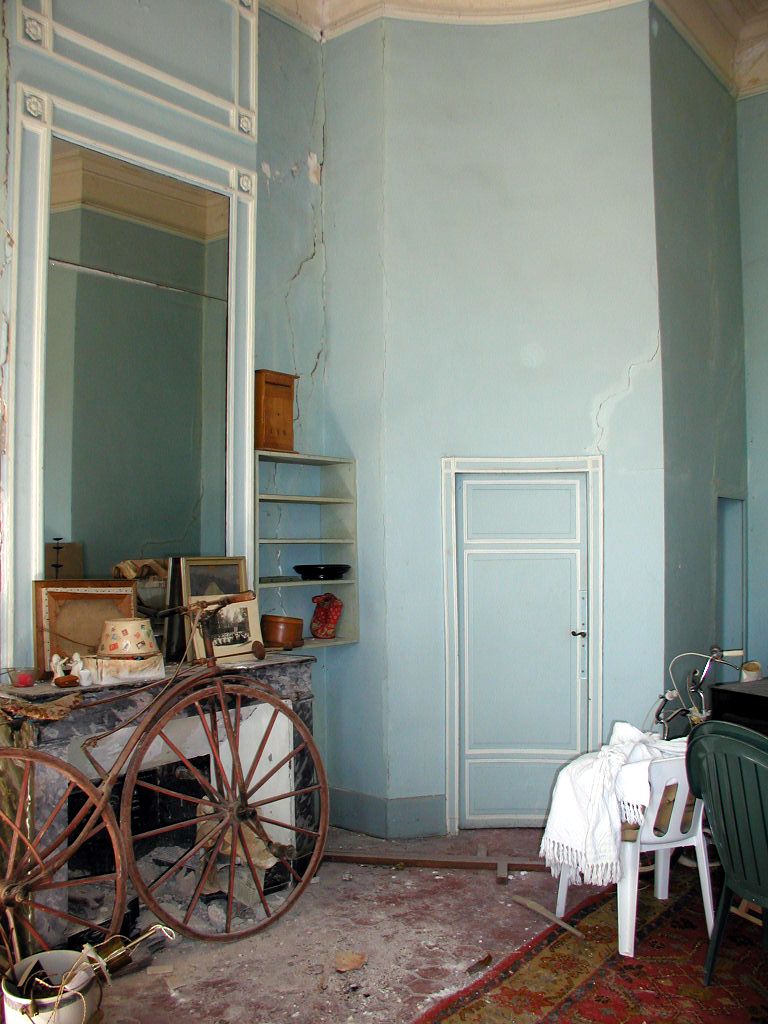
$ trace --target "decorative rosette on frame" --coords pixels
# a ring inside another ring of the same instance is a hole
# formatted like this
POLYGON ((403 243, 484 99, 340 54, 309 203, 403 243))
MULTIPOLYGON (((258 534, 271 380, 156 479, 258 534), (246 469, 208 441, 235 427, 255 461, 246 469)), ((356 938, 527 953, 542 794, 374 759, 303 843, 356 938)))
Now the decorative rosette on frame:
POLYGON ((311 635, 317 639, 334 639, 336 635, 336 626, 341 615, 344 603, 332 593, 328 592, 321 595, 314 596, 312 600, 316 607, 310 626, 311 635))

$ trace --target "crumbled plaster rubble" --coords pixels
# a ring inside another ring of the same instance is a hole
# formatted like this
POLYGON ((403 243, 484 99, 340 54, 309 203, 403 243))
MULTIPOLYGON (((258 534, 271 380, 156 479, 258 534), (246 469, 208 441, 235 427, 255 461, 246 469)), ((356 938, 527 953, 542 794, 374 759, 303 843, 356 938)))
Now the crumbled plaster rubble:
MULTIPOLYGON (((475 981, 481 975, 467 970, 489 955, 493 965, 547 927, 547 922, 509 899, 512 894, 524 895, 554 909, 557 883, 546 873, 516 873, 505 887, 496 883, 495 872, 376 867, 328 863, 286 916, 252 938, 226 944, 179 940, 156 956, 150 969, 116 979, 105 994, 104 1019, 114 1024, 194 1020, 219 1024, 247 1020, 254 1024, 342 1024, 346 1022, 409 1024, 434 1001, 475 981), (336 966, 339 953, 364 953, 363 966, 341 973, 336 966)), ((533 829, 485 830, 436 839, 412 840, 406 845, 415 852, 474 853, 484 843, 490 854, 528 859, 536 856, 540 834, 533 829)), ((329 846, 377 853, 387 848, 388 842, 332 830, 329 846)), ((572 889, 573 904, 594 890, 572 889)), ((153 919, 145 910, 140 924, 150 924, 153 919)))

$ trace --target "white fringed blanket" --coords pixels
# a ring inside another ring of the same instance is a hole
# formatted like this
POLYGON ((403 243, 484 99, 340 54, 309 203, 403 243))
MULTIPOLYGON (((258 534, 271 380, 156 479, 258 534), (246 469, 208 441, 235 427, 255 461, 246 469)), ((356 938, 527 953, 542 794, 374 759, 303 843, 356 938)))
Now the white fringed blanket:
POLYGON ((651 733, 644 733, 627 723, 616 723, 609 740, 599 751, 582 755, 562 768, 556 781, 551 807, 539 852, 555 877, 559 876, 564 866, 571 868, 571 883, 578 884, 580 875, 586 884, 605 885, 619 880, 619 849, 622 822, 641 824, 650 795, 648 773, 649 762, 660 757, 676 756, 685 752, 687 739, 665 741, 651 733))

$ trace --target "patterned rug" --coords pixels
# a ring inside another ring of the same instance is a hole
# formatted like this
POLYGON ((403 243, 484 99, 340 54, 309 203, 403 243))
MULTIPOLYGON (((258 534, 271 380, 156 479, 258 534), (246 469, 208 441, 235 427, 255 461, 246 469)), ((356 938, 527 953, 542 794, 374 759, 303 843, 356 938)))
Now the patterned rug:
POLYGON ((708 942, 696 875, 679 868, 673 873, 671 901, 663 903, 653 899, 652 882, 645 885, 639 900, 635 958, 622 957, 617 953, 616 892, 591 899, 568 920, 586 934, 584 941, 557 928, 547 930, 526 947, 515 952, 466 989, 438 1003, 413 1024, 543 1024, 548 1021, 575 1024, 768 1024, 768 958, 761 948, 760 927, 731 913, 710 988, 702 986, 702 970, 708 942))

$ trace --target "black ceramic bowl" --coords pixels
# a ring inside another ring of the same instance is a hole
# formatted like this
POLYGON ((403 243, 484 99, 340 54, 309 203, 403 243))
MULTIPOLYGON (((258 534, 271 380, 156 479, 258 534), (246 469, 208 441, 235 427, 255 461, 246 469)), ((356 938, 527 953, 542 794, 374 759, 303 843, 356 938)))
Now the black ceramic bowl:
POLYGON ((316 580, 320 581, 329 580, 340 580, 349 570, 351 565, 345 564, 303 564, 294 566, 294 571, 298 573, 303 580, 316 580))

